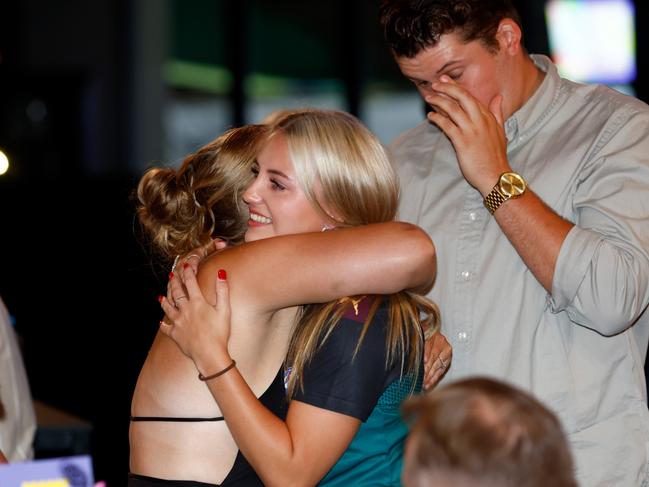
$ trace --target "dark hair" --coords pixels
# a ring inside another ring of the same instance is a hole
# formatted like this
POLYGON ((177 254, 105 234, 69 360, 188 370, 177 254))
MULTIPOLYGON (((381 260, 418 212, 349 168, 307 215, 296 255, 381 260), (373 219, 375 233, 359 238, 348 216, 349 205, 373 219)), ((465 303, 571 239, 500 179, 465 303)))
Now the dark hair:
POLYGON ((415 420, 408 442, 408 450, 404 467, 404 478, 410 480, 409 487, 426 485, 433 480, 460 481, 460 485, 512 487, 577 487, 571 453, 560 423, 554 414, 531 395, 510 385, 489 378, 472 378, 459 381, 436 390, 432 394, 404 404, 404 412, 408 418, 415 420))
POLYGON ((185 158, 179 169, 160 167, 151 168, 142 177, 137 187, 138 208, 137 215, 145 234, 151 241, 154 251, 167 261, 207 243, 213 237, 219 237, 233 244, 243 242, 247 221, 247 214, 241 196, 252 179, 251 167, 268 132, 267 125, 250 125, 230 130, 185 158))
POLYGON ((410 58, 415 56, 422 50, 435 45, 443 34, 457 33, 465 43, 479 39, 488 50, 498 51, 498 44, 495 37, 500 21, 505 18, 509 18, 520 24, 519 15, 509 0, 382 0, 379 13, 385 39, 395 56, 410 58))

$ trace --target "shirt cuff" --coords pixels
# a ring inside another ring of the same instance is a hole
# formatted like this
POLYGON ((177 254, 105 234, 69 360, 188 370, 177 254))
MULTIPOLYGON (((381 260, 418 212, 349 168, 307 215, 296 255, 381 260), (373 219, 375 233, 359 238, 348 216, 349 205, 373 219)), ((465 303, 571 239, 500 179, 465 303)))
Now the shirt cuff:
POLYGON ((602 239, 597 233, 582 229, 575 225, 568 233, 561 247, 555 267, 552 286, 552 295, 548 299, 552 312, 557 313, 565 310, 573 301, 593 259, 595 253, 602 239))

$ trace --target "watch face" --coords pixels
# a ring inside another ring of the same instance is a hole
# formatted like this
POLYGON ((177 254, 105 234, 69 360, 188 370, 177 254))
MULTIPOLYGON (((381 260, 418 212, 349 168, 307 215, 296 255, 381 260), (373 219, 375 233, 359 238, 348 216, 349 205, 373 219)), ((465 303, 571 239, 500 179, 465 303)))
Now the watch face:
POLYGON ((519 175, 515 173, 509 172, 503 174, 500 179, 499 183, 499 187, 503 194, 508 197, 515 197, 519 196, 524 192, 526 188, 526 184, 523 178, 519 175))

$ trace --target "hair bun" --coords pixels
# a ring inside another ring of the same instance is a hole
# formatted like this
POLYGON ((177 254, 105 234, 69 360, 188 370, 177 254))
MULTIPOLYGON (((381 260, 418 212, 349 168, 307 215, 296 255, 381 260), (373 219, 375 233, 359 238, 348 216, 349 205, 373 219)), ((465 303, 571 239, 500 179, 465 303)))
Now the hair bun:
POLYGON ((139 204, 137 211, 138 217, 145 232, 153 244, 154 250, 167 260, 173 259, 175 255, 182 254, 202 244, 210 234, 204 232, 205 210, 197 201, 192 187, 193 177, 187 178, 189 170, 181 174, 173 168, 152 168, 145 173, 138 184, 137 193, 139 204))
POLYGON ((178 254, 185 254, 217 237, 234 244, 242 242, 247 226, 247 211, 241 203, 243 192, 252 179, 251 166, 257 155, 261 143, 266 139, 268 128, 263 125, 246 125, 228 131, 186 157, 179 169, 157 167, 148 170, 142 177, 137 188, 138 207, 137 214, 145 234, 153 245, 154 251, 170 262, 178 254))

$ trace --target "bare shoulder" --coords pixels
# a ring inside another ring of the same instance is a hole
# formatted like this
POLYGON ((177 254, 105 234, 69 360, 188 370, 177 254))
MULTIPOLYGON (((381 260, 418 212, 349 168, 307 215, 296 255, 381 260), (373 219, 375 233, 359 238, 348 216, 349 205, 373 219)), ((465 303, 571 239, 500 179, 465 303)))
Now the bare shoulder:
POLYGON ((243 244, 227 248, 212 254, 201 261, 198 270, 197 281, 206 299, 211 302, 215 302, 215 287, 219 270, 225 270, 227 276, 230 298, 233 309, 245 307, 250 313, 261 314, 268 310, 264 281, 267 279, 267 272, 258 265, 263 255, 263 246, 254 244, 243 244))

